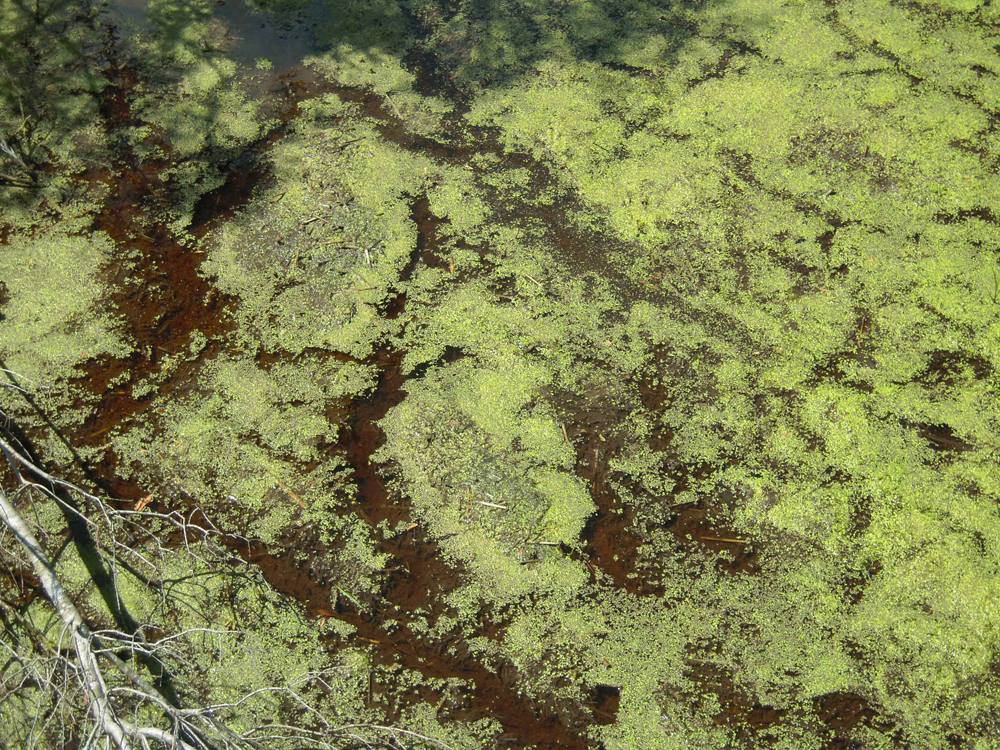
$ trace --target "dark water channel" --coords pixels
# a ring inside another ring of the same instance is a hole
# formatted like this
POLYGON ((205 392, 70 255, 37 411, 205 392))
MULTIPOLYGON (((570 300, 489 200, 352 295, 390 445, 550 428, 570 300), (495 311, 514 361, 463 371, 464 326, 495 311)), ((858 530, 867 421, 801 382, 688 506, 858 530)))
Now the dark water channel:
MULTIPOLYGON (((84 362, 85 375, 77 381, 100 399, 90 418, 67 439, 80 446, 103 446, 103 435, 142 416, 157 422, 149 412, 151 397, 134 397, 131 387, 162 369, 166 358, 185 349, 196 329, 209 339, 197 357, 184 361, 160 386, 159 395, 184 395, 204 362, 226 351, 236 300, 217 291, 198 272, 203 256, 174 235, 166 223, 144 221, 145 211, 170 206, 171 194, 161 175, 170 165, 170 143, 160 143, 167 157, 157 162, 140 162, 128 148, 122 150, 113 169, 88 171, 81 179, 110 186, 112 197, 94 218, 94 229, 108 232, 121 250, 139 251, 140 263, 126 270, 123 266, 109 279, 113 304, 128 323, 137 351, 125 361, 107 357, 84 362)), ((445 563, 434 542, 415 530, 400 539, 380 539, 380 551, 392 555, 376 614, 360 611, 337 595, 322 577, 291 561, 287 551, 306 547, 320 560, 324 551, 318 541, 286 536, 280 550, 234 541, 234 550, 258 565, 274 588, 301 601, 312 617, 337 617, 355 625, 358 640, 374 646, 375 665, 401 665, 431 678, 462 678, 475 686, 440 716, 464 721, 494 716, 503 726, 507 744, 545 748, 585 748, 584 725, 565 727, 553 710, 532 704, 519 695, 512 670, 487 668, 462 648, 447 650, 439 643, 430 643, 409 628, 412 612, 423 608, 433 621, 449 612, 442 596, 457 587, 462 573, 445 563)), ((281 123, 226 167, 226 184, 204 195, 195 208, 191 234, 201 238, 249 202, 255 186, 270 178, 259 157, 281 137, 298 112, 299 101, 330 92, 359 105, 378 122, 383 135, 395 143, 448 160, 465 160, 474 147, 455 148, 407 134, 401 122, 372 93, 335 86, 297 64, 302 48, 279 59, 261 95, 277 96, 272 104, 281 123)), ((331 449, 347 457, 359 495, 354 512, 374 529, 381 522, 409 519, 408 502, 387 489, 381 470, 369 457, 385 440, 376 422, 405 397, 401 352, 385 345, 367 361, 379 369, 379 385, 372 394, 349 405, 343 438, 331 449)), ((136 123, 129 104, 138 76, 125 66, 113 66, 106 71, 110 84, 103 93, 102 112, 108 132, 136 123)), ((254 26, 244 5, 233 2, 224 17, 247 34, 240 51, 244 64, 279 47, 293 49, 275 25, 254 26)), ((417 264, 442 265, 435 254, 437 218, 429 212, 426 199, 417 198, 411 208, 420 238, 403 280, 417 264)), ((108 448, 92 476, 121 503, 135 502, 145 494, 141 487, 116 475, 117 456, 108 448)), ((386 686, 370 685, 369 702, 382 706, 391 721, 405 708, 386 686)), ((140 25, 145 20, 137 5, 119 4, 126 22, 118 33, 127 33, 127 20, 140 25)), ((405 294, 399 293, 383 307, 384 317, 397 317, 405 308, 405 294)), ((612 700, 595 695, 596 721, 607 723, 612 700)), ((498 640, 503 627, 485 617, 481 635, 498 640)), ((423 690, 408 700, 438 702, 430 691, 423 690)), ((171 511, 160 498, 150 506, 153 510, 171 511)), ((452 350, 443 359, 452 361, 462 354, 452 350)))

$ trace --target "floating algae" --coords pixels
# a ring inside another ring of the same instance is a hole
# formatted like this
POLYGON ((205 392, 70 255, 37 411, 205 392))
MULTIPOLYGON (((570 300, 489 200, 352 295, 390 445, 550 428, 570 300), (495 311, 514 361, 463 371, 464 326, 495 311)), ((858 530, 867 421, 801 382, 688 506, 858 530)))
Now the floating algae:
MULTIPOLYGON (((46 51, 55 90, 39 100, 68 113, 46 137, 51 166, 34 192, 6 185, 0 352, 7 366, 54 387, 43 406, 97 474, 128 498, 155 488, 179 508, 193 503, 256 545, 250 554, 274 586, 338 625, 327 642, 288 625, 272 649, 349 666, 329 710, 397 724, 464 748, 995 747, 998 726, 1000 349, 997 100, 997 12, 989 3, 489 2, 185 3, 150 2, 143 29, 102 43, 99 28, 83 25, 80 69, 46 51), (169 269, 199 270, 201 303, 188 301, 169 269), (112 210, 115 179, 131 180, 140 211, 112 210), (123 289, 148 289, 147 320, 124 305, 123 289), (83 70, 103 97, 102 106, 80 94, 83 70), (299 15, 310 31, 274 46, 299 15), (62 289, 69 273, 81 291, 68 303, 62 289), (58 256, 61 277, 37 265, 58 256)), ((26 18, 3 16, 4 41, 23 39, 26 18)), ((4 390, 3 406, 40 430, 41 423, 4 390)), ((50 438, 51 461, 69 460, 50 438)))

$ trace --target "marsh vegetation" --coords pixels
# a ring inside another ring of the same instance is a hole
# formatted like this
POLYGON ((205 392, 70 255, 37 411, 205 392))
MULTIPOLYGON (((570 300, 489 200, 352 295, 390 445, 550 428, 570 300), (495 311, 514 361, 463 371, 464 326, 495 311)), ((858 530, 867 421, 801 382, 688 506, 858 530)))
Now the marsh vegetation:
MULTIPOLYGON (((294 742, 555 750, 1000 748, 1000 179, 1000 8, 989 0, 109 0, 14 0, 0 4, 0 349, 4 441, 100 503, 13 487, 45 478, 22 467, 1 477, 91 631, 180 640, 176 705, 217 705, 239 735, 260 718, 301 729, 294 742), (94 545, 83 544, 64 506, 102 515, 94 545), (87 554, 104 561, 114 586, 95 579, 87 554), (178 527, 204 531, 193 554, 178 527)), ((86 746, 87 702, 17 671, 28 655, 64 654, 44 584, 9 537, 0 564, 0 615, 11 660, 0 672, 0 746, 86 746)))

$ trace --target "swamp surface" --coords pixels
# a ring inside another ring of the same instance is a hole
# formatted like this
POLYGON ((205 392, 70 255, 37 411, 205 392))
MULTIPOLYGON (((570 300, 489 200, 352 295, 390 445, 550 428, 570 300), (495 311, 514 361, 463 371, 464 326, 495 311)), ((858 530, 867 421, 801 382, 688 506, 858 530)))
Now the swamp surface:
MULTIPOLYGON (((248 631, 208 680, 221 693, 329 665, 339 669, 323 709, 344 720, 400 726, 459 748, 684 749, 1000 748, 1000 4, 981 0, 142 0, 0 2, 1 128, 31 155, 30 171, 5 162, 0 180, 0 367, 24 392, 0 388, 0 403, 48 466, 126 506, 203 513, 283 598, 256 619, 239 622, 227 588, 198 588, 199 607, 177 622, 248 631)), ((121 594, 140 616, 149 609, 138 583, 121 594)))

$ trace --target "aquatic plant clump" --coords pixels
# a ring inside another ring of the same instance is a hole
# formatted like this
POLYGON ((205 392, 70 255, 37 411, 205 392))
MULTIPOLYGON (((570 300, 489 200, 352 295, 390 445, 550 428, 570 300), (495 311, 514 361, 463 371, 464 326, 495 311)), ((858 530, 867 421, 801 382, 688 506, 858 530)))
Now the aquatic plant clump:
MULTIPOLYGON (((219 668, 242 676, 250 659, 263 666, 245 688, 262 687, 274 665, 341 666, 330 715, 405 729, 452 748, 994 748, 1000 731, 1000 273, 997 10, 989 1, 601 2, 542 3, 417 0, 201 3, 154 0, 40 14, 12 6, 0 16, 1 59, 53 82, 20 114, 27 84, 9 80, 0 97, 0 132, 17 146, 0 168, 0 362, 20 389, 0 389, 0 404, 52 465, 130 504, 150 495, 161 509, 205 513, 276 591, 261 597, 268 627, 246 623, 248 638, 219 668), (274 610, 272 593, 306 620, 274 610)), ((232 619, 218 591, 198 592, 208 623, 232 619)), ((142 585, 122 589, 142 611, 142 585)))

